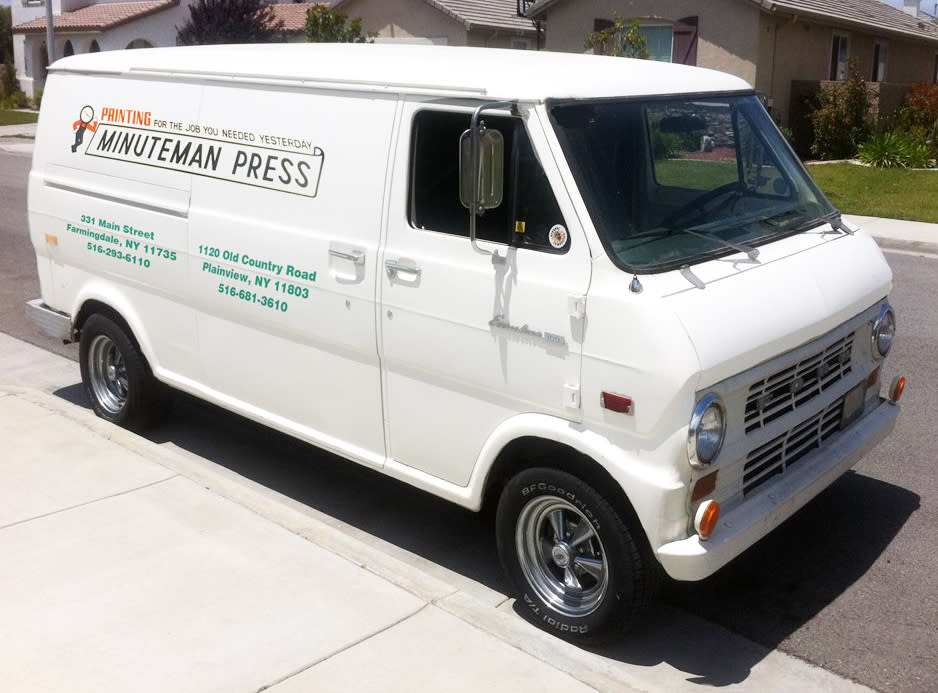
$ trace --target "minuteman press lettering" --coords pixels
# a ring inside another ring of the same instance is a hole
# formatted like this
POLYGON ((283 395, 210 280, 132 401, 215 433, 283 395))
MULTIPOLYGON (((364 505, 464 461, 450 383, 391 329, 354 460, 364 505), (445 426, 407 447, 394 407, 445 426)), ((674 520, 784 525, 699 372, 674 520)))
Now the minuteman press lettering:
POLYGON ((99 122, 84 153, 91 156, 189 173, 314 198, 317 194, 325 153, 315 145, 306 153, 184 134, 103 122, 99 122))

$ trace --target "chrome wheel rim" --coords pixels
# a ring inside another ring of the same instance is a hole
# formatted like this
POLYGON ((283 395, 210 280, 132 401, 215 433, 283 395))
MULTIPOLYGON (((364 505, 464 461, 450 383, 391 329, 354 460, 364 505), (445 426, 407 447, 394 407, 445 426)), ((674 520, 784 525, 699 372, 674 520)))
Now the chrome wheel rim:
POLYGON ((108 414, 115 415, 126 405, 129 386, 124 358, 114 341, 104 335, 97 335, 90 344, 87 358, 91 388, 98 403, 108 414))
POLYGON ((521 568, 528 583, 542 601, 566 616, 583 617, 595 611, 603 600, 609 586, 609 572, 605 553, 601 540, 589 520, 573 505, 557 497, 545 496, 531 501, 522 510, 516 528, 516 546, 521 568))

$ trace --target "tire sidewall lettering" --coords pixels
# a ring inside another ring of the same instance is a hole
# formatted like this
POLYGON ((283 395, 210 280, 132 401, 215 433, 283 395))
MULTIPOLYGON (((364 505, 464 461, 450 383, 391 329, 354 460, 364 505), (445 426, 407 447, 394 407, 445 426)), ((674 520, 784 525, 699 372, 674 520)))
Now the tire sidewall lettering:
POLYGON ((589 633, 589 625, 572 625, 564 622, 548 614, 542 614, 540 606, 529 596, 525 592, 522 596, 524 604, 546 625, 552 629, 561 633, 578 634, 585 635, 589 633))
POLYGON ((590 522, 596 530, 601 530, 601 523, 599 519, 585 502, 580 499, 575 493, 555 484, 548 482, 535 482, 521 488, 520 492, 522 497, 527 501, 537 496, 546 495, 553 495, 569 502, 575 506, 590 522))

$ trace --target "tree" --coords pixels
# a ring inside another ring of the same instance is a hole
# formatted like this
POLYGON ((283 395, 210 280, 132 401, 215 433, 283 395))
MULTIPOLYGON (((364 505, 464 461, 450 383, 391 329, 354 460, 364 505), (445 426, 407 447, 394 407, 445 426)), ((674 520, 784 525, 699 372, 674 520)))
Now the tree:
POLYGON ((12 15, 10 7, 0 7, 0 55, 5 63, 8 55, 12 55, 12 15))
POLYGON ((305 29, 308 42, 333 43, 373 43, 373 39, 377 36, 377 32, 369 32, 362 35, 362 19, 357 17, 349 21, 348 16, 343 12, 331 10, 324 5, 316 5, 308 10, 305 29))
POLYGON ((237 43, 257 43, 283 41, 283 22, 277 19, 271 6, 266 0, 200 0, 189 6, 190 17, 181 28, 177 28, 177 39, 180 44, 187 45, 237 43))
POLYGON ((0 58, 2 58, 2 80, 0 80, 0 97, 10 97, 21 90, 17 79, 13 56, 11 7, 0 7, 0 58))
POLYGON ((601 54, 622 57, 647 59, 651 57, 647 47, 646 39, 640 32, 640 24, 637 19, 627 20, 615 12, 613 22, 607 28, 596 31, 587 36, 585 42, 586 48, 599 48, 601 54))

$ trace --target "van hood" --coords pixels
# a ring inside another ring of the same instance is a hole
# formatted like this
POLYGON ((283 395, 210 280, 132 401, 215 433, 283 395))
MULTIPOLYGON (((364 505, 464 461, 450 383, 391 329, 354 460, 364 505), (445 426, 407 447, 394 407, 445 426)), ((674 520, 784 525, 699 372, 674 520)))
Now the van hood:
POLYGON ((826 227, 807 234, 800 234, 763 247, 758 262, 753 263, 740 256, 704 263, 685 270, 672 272, 659 288, 664 303, 672 309, 688 334, 700 361, 700 379, 696 388, 702 389, 819 337, 885 297, 891 289, 892 273, 876 242, 863 231, 848 236, 826 227))

